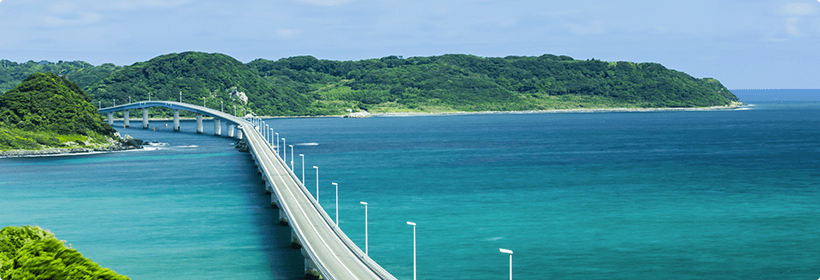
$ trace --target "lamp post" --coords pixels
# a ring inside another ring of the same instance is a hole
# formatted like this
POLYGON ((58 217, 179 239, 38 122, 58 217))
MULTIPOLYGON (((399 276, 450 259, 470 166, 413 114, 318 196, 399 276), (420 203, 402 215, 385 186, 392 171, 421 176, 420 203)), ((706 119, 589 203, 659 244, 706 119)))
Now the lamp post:
POLYGON ((302 175, 301 179, 302 177, 301 183, 302 181, 302 185, 304 185, 304 170, 305 172, 304 165, 304 154, 299 154, 302 160, 302 175))
POLYGON ((128 101, 129 105, 131 102, 131 98, 129 95, 129 103, 128 101))
POLYGON ((116 99, 113 99, 113 106, 116 106, 116 99))
POLYGON ((149 98, 148 101, 151 101, 151 92, 148 93, 149 98))
POLYGON ((509 279, 512 280, 512 259, 513 251, 511 250, 500 248, 499 247, 500 252, 509 254, 510 259, 509 272, 509 279))
POLYGON ((221 112, 225 113, 224 112, 224 103, 221 99, 220 101, 221 107, 221 112))
POLYGON ((99 106, 98 104, 100 110, 101 108, 101 99, 99 102, 99 106))
POLYGON ((182 93, 180 90, 179 94, 180 98, 180 103, 182 103, 182 93))
POLYGON ((360 201, 360 205, 361 204, 365 206, 365 239, 366 250, 365 252, 367 256, 368 254, 368 228, 367 219, 368 221, 367 214, 367 202, 360 201))
POLYGON ((279 134, 277 133, 275 133, 276 139, 276 145, 275 145, 277 156, 279 153, 279 134))
POLYGON ((236 105, 232 105, 234 106, 234 116, 237 116, 236 105))
POLYGON ((291 149, 291 162, 290 160, 291 166, 291 171, 295 170, 294 169, 294 158, 293 149, 293 145, 288 145, 291 149))
POLYGON ((316 185, 317 187, 316 196, 317 204, 319 201, 319 170, 318 166, 313 166, 314 169, 316 169, 316 185))
POLYGON ((206 97, 203 97, 203 107, 206 107, 206 97))
POLYGON ((273 144, 273 133, 274 129, 273 128, 269 128, 269 137, 270 138, 266 139, 269 143, 269 144, 273 144))
POLYGON ((407 220, 407 224, 413 226, 413 256, 414 268, 413 266, 414 275, 413 279, 416 280, 416 223, 408 221, 407 220))
POLYGON ((336 200, 335 198, 336 206, 336 225, 338 226, 338 192, 338 184, 334 182, 331 184, 335 186, 336 194, 336 200))
MULTIPOLYGON (((286 157, 287 153, 286 152, 286 148, 285 148, 283 152, 283 160, 285 164, 286 166, 287 164, 286 157)), ((282 147, 286 147, 286 139, 285 138, 281 138, 283 143, 282 147)))

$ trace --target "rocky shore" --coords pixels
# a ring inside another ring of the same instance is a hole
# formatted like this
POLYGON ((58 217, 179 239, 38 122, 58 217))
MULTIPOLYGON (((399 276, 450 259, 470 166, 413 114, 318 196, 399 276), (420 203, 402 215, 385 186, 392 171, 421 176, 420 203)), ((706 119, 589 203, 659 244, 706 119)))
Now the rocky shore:
POLYGON ((98 153, 119 151, 139 149, 142 148, 143 142, 142 140, 133 138, 129 135, 125 135, 125 137, 120 137, 119 134, 116 134, 117 139, 110 138, 108 144, 103 146, 91 148, 78 147, 72 148, 71 146, 76 145, 76 143, 66 143, 68 147, 62 148, 50 148, 39 150, 18 150, 4 151, 0 152, 0 158, 9 157, 26 157, 49 156, 64 155, 79 154, 98 153))

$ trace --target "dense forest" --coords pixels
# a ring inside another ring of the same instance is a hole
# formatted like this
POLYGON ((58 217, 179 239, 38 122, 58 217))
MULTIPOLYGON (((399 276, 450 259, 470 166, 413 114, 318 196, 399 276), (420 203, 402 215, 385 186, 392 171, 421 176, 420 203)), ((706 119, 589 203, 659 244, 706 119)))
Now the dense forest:
POLYGON ((91 147, 97 144, 105 144, 109 138, 114 136, 115 130, 109 125, 103 121, 103 116, 97 112, 97 108, 90 103, 90 98, 74 83, 65 78, 52 73, 35 73, 26 78, 16 87, 0 96, 0 150, 19 149, 37 149, 47 147, 58 147, 67 142, 73 142, 81 147, 91 147))
POLYGON ((105 268, 85 257, 76 250, 67 247, 51 233, 39 227, 31 226, 13 227, 9 226, 0 230, 0 279, 10 280, 39 279, 87 279, 126 280, 130 278, 118 274, 110 269, 105 268))
MULTIPOLYGON (((567 56, 544 55, 536 57, 512 56, 501 58, 455 54, 427 57, 409 57, 392 56, 355 61, 321 60, 311 56, 301 56, 272 60, 258 59, 244 64, 226 55, 195 52, 165 54, 149 61, 119 68, 113 65, 83 66, 82 71, 65 70, 65 78, 79 81, 93 101, 106 106, 127 100, 147 100, 150 92, 152 99, 179 100, 181 92, 183 101, 218 109, 224 103, 226 112, 236 106, 240 112, 252 112, 259 115, 342 115, 348 109, 375 112, 439 112, 462 111, 498 111, 625 107, 629 108, 700 107, 729 105, 738 99, 714 78, 698 79, 655 63, 609 62, 597 60, 576 60, 567 56)), ((15 75, 3 73, 24 73, 23 67, 56 67, 67 63, 29 62, 0 68, 0 85, 13 84, 15 75)))

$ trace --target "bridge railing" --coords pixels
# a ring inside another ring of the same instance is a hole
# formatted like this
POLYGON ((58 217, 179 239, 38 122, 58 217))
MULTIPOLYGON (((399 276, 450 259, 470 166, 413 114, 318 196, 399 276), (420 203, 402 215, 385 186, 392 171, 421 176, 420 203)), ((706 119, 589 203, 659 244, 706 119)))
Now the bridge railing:
MULTIPOLYGON (((260 148, 269 148, 269 142, 265 141, 261 134, 252 124, 248 124, 248 130, 252 130, 259 138, 263 140, 264 147, 260 148)), ((263 171, 266 175, 266 179, 273 185, 272 174, 267 169, 264 164, 259 164, 263 171)), ((292 229, 300 240, 305 240, 304 234, 302 233, 302 229, 294 227, 292 229)), ((314 251, 310 248, 304 248, 308 255, 313 261, 318 259, 314 251)), ((283 207, 279 206, 287 216, 288 220, 292 220, 293 215, 291 213, 292 209, 287 209, 289 208, 282 209, 283 207)), ((322 266, 317 264, 317 268, 321 271, 322 275, 329 277, 329 272, 322 266)), ((277 201, 284 201, 280 193, 272 190, 272 195, 277 195, 277 201)), ((258 155, 255 149, 251 148, 251 151, 258 160, 262 160, 258 155)), ((272 153, 277 161, 282 161, 276 153, 272 153)), ((250 137, 249 131, 244 130, 244 124, 242 130, 250 137)), ((253 143, 249 143, 252 147, 253 143)))
POLYGON ((287 173, 299 187, 320 214, 325 222, 334 232, 341 241, 364 263, 375 273, 383 279, 391 280, 395 280, 397 279, 384 269, 361 250, 339 227, 315 199, 305 186, 279 155, 275 153, 269 142, 265 141, 266 147, 272 151, 275 156, 276 160, 280 162, 288 172, 287 173))

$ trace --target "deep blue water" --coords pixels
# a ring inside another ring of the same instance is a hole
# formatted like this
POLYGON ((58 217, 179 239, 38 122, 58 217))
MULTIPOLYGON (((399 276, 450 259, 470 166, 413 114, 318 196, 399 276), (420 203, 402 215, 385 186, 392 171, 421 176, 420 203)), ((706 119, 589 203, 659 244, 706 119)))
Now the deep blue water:
MULTIPOLYGON (((820 103, 770 102, 735 111, 691 112, 530 114, 361 118, 276 119, 267 121, 295 147, 297 175, 301 175, 300 153, 306 155, 306 184, 312 192, 316 187, 314 165, 320 166, 320 201, 332 218, 335 214, 333 181, 340 184, 340 226, 360 247, 364 247, 364 210, 359 201, 369 202, 369 255, 400 279, 412 279, 412 229, 405 221, 417 222, 419 279, 506 279, 509 259, 497 249, 513 249, 514 278, 545 279, 817 279, 820 272, 820 103)), ((277 225, 277 212, 267 206, 269 201, 249 154, 235 151, 232 139, 194 134, 194 122, 183 122, 183 133, 120 128, 121 133, 169 144, 152 150, 71 157, 0 159, 0 226, 34 224, 46 228, 93 260, 135 279, 285 279, 302 277, 299 251, 289 248, 289 228, 277 225)))

